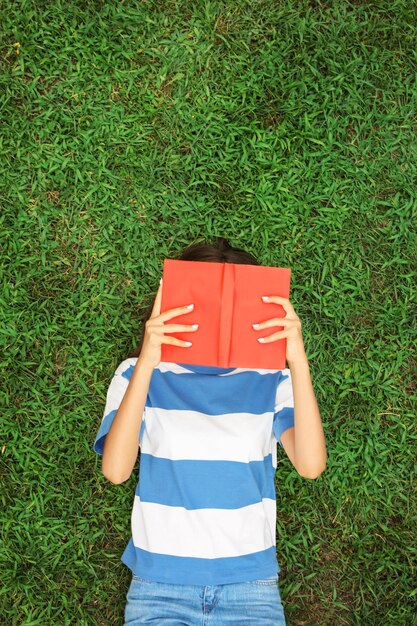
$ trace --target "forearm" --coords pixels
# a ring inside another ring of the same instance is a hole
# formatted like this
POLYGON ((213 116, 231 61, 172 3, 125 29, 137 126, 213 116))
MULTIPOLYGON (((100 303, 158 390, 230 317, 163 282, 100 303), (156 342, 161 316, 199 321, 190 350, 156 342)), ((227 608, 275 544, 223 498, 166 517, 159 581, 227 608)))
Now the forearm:
POLYGON ((104 476, 113 483, 118 484, 127 480, 130 476, 138 456, 139 435, 145 404, 150 382, 154 368, 142 362, 139 357, 134 369, 128 386, 106 437, 103 450, 102 469, 104 476))
POLYGON ((307 356, 288 364, 291 374, 294 398, 294 445, 297 471, 302 475, 311 478, 315 478, 324 471, 327 461, 327 457, 324 433, 318 405, 312 383, 307 356))

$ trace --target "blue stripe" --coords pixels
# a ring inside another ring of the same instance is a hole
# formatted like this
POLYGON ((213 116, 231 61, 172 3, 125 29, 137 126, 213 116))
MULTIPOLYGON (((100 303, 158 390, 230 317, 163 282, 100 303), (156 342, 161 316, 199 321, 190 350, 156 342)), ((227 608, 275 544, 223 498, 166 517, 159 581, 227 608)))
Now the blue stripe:
POLYGON ((207 415, 214 415, 243 412, 254 414, 260 414, 274 410, 278 374, 284 378, 280 371, 264 374, 252 371, 244 371, 235 375, 214 377, 201 374, 197 376, 193 373, 185 373, 179 374, 169 371, 165 372, 155 369, 152 376, 152 383, 149 387, 147 403, 151 406, 163 409, 180 411, 193 409, 207 415), (186 386, 187 393, 183 393, 186 386))
POLYGON ((242 462, 218 460, 172 460, 141 453, 139 479, 135 492, 141 500, 166 505, 183 507, 189 510, 207 508, 234 509, 258 503, 264 498, 276 499, 274 480, 275 469, 272 465, 272 454, 266 455, 263 461, 242 462))
MULTIPOLYGON (((109 431, 112 423, 116 414, 118 409, 114 409, 106 415, 102 421, 98 432, 95 440, 93 446, 94 451, 102 456, 104 446, 105 438, 109 431)), ((145 430, 145 422, 142 418, 139 434, 139 442, 142 443, 144 428, 145 430)))
POLYGON ((95 452, 101 455, 103 454, 103 450, 105 438, 109 431, 115 415, 116 415, 117 409, 115 409, 107 414, 102 421, 94 443, 93 448, 95 452))
POLYGON ((149 552, 134 546, 132 537, 129 542, 120 559, 126 565, 138 576, 158 582, 172 582, 180 579, 182 584, 207 585, 214 585, 266 578, 280 572, 280 568, 276 555, 276 547, 272 546, 265 550, 240 556, 209 559, 192 557, 181 557, 149 552))
POLYGON ((273 426, 274 435, 278 442, 281 447, 283 447, 280 438, 283 432, 294 425, 294 407, 285 407, 280 411, 276 413, 275 412, 273 426))
MULTIPOLYGON (((267 401, 275 401, 276 388, 289 377, 280 370, 262 374, 254 370, 243 371, 231 376, 215 376, 211 374, 195 376, 193 372, 180 374, 172 371, 161 371, 155 367, 153 373, 145 405, 163 409, 182 410, 190 410, 191 401, 198 411, 211 415, 216 415, 231 412, 246 412, 259 414, 272 410, 267 401), (201 407, 201 401, 207 397, 207 385, 209 381, 213 394, 207 406, 201 407), (184 383, 188 384, 186 398, 184 398, 184 383), (263 394, 259 394, 259 383, 262 383, 263 394), (152 384, 155 377, 156 385, 152 384)), ((208 366, 184 365, 183 368, 192 368, 199 372, 203 371, 220 372, 233 371, 233 368, 215 368, 208 366)), ((129 381, 134 371, 134 365, 129 365, 121 375, 129 381)))

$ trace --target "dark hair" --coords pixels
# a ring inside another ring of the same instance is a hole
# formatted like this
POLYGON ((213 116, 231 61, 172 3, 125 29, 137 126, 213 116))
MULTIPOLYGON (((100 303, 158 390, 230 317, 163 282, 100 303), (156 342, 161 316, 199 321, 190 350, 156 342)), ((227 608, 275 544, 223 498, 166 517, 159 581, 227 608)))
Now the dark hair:
MULTIPOLYGON (((231 246, 225 237, 216 237, 213 244, 205 243, 195 243, 185 248, 176 259, 181 260, 193 261, 222 262, 240 264, 260 265, 256 258, 248 252, 240 248, 231 246)), ((142 333, 140 343, 133 352, 129 354, 128 358, 139 357, 144 340, 145 324, 150 317, 152 311, 156 293, 146 310, 142 320, 142 333)))

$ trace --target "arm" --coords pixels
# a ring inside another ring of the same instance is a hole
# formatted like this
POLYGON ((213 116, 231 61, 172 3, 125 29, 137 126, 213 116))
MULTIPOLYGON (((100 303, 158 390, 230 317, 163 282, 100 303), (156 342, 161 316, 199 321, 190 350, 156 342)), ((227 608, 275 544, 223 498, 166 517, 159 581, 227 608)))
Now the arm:
POLYGON ((327 458, 324 434, 320 414, 311 379, 308 361, 304 347, 301 329, 301 322, 288 298, 274 295, 261 297, 265 302, 279 304, 285 309, 286 317, 282 318, 272 318, 253 326, 257 329, 262 329, 280 325, 284 329, 257 340, 267 343, 286 338, 286 360, 290 369, 294 402, 294 426, 286 428, 281 435, 281 442, 291 462, 300 475, 307 478, 316 478, 325 470, 327 458))
POLYGON ((316 479, 326 468, 327 457, 324 433, 318 406, 311 379, 307 356, 288 362, 291 374, 294 398, 294 427, 284 431, 281 438, 282 444, 290 460, 300 475, 306 478, 316 479))
POLYGON ((139 357, 137 361, 128 386, 106 437, 103 450, 102 467, 103 475, 111 482, 119 484, 127 480, 130 476, 137 458, 139 443, 139 432, 150 382, 154 368, 144 363, 139 357))

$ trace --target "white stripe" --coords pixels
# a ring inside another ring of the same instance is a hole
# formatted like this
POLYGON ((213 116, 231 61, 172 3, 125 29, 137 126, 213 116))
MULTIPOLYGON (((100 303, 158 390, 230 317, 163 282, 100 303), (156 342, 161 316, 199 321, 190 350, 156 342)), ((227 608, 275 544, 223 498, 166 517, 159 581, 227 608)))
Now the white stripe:
POLYGON ((272 465, 275 470, 277 470, 277 441, 273 433, 272 434, 272 441, 273 443, 271 444, 272 460, 272 465))
POLYGON ((118 374, 118 375, 115 374, 112 379, 107 392, 106 402, 103 414, 102 421, 112 411, 119 408, 129 384, 129 380, 122 376, 118 374))
MULTIPOLYGON (((161 361, 155 369, 158 369, 161 373, 167 372, 171 372, 180 374, 183 373, 190 373, 191 370, 186 369, 186 365, 178 364, 174 362, 163 362, 161 361)), ((219 376, 228 376, 235 375, 242 372, 256 372, 260 374, 268 374, 275 373, 279 370, 273 369, 265 369, 243 368, 234 368, 233 371, 225 373, 219 374, 219 376)), ((282 370, 284 373, 288 370, 282 370)))
POLYGON ((106 401, 101 422, 112 411, 119 408, 122 400, 129 384, 129 380, 121 374, 128 370, 131 365, 135 365, 137 361, 136 357, 126 359, 118 365, 108 387, 106 395, 106 401))
POLYGON ((243 412, 214 415, 208 415, 197 411, 164 409, 153 407, 146 407, 145 412, 146 430, 145 428, 141 449, 142 453, 174 460, 182 459, 201 460, 222 460, 246 462, 255 461, 262 461, 271 451, 271 439, 273 416, 272 410, 261 414, 255 414, 243 412))
POLYGON ((139 496, 135 495, 131 519, 133 544, 137 547, 154 553, 188 557, 208 558, 234 557, 264 550, 276 545, 276 501, 265 497, 262 502, 237 509, 217 509, 209 508, 190 510, 180 507, 168 506, 140 500, 139 496))

